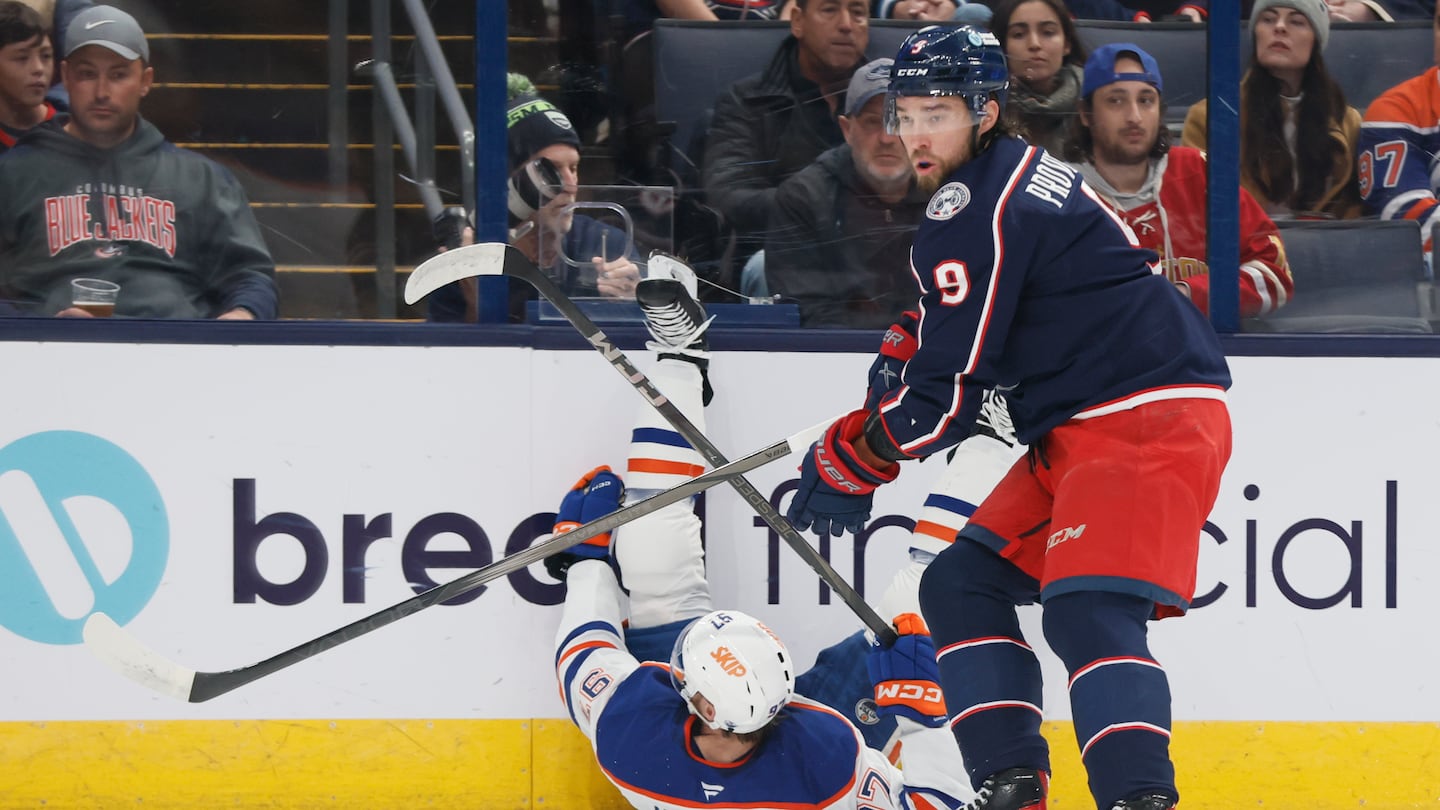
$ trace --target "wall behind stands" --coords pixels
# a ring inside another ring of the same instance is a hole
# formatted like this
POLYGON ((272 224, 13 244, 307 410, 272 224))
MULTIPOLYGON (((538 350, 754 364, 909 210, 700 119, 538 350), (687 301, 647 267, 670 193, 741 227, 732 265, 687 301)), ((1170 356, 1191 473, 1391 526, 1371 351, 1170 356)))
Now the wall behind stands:
MULTIPOLYGON (((0 807, 617 807, 558 702, 550 662, 559 591, 538 565, 447 606, 439 606, 210 702, 190 705, 149 693, 101 667, 78 642, 84 617, 101 609, 160 653, 203 671, 253 663, 530 544, 571 481, 597 463, 621 464, 638 396, 592 353, 515 347, 223 346, 5 342, 7 396, 0 448, 0 807)), ((1440 800, 1440 703, 1434 696, 1433 596, 1440 584, 1438 358, 1234 357, 1235 454, 1202 544, 1199 610, 1153 627, 1153 647, 1171 675, 1181 787, 1191 808, 1428 808, 1440 800)), ((868 356, 860 353, 720 352, 707 433, 734 458, 859 403, 868 356)), ((705 498, 710 569, 718 602, 765 616, 803 662, 859 625, 843 606, 823 598, 815 577, 726 489, 705 498)), ((1057 751, 1056 808, 1090 807, 1075 757, 1060 666, 1046 651, 1048 732, 1057 751)), ((873 599, 905 556, 906 531, 893 525, 870 536, 859 577, 849 537, 829 544, 829 557, 873 599)), ((942 464, 915 464, 877 499, 877 516, 912 516, 942 464)), ((782 460, 751 476, 769 494, 794 477, 794 463, 782 460)), ((1036 612, 1026 614, 1029 639, 1043 648, 1036 612)))

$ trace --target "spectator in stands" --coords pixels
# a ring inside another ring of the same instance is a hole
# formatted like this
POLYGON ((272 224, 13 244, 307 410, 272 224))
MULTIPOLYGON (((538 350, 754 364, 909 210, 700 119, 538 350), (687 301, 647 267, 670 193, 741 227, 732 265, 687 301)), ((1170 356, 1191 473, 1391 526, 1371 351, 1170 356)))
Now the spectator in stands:
MULTIPOLYGON (((1360 153, 1358 163, 1359 186, 1366 213, 1385 219, 1409 219, 1419 222, 1428 262, 1432 255, 1435 223, 1440 220, 1440 206, 1435 195, 1439 186, 1432 170, 1436 154, 1440 152, 1440 134, 1435 126, 1440 119, 1440 68, 1432 66, 1419 75, 1387 90, 1367 107, 1360 135, 1360 153)), ((1440 66, 1440 12, 1435 15, 1433 60, 1440 66)))
MULTIPOLYGON (((539 97, 533 84, 523 75, 510 74, 508 81, 507 134, 509 160, 512 172, 509 204, 512 228, 510 242, 550 275, 567 294, 576 297, 600 297, 633 300, 640 274, 633 246, 627 246, 626 232, 573 210, 579 183, 580 140, 568 118, 550 103, 539 97)), ((429 319, 447 322, 478 320, 477 285, 473 278, 446 287, 429 296, 429 319)), ((535 295, 527 284, 510 284, 509 316, 512 321, 523 321, 525 300, 535 295)), ((465 227, 462 242, 473 241, 473 231, 465 227)))
POLYGON ((1330 18, 1334 21, 1347 22, 1369 22, 1373 21, 1392 22, 1406 20, 1429 20, 1436 14, 1436 5, 1434 0, 1375 0, 1326 0, 1330 18))
MULTIPOLYGON (((51 32, 54 50, 63 54, 66 44, 64 40, 65 33, 76 16, 94 5, 93 0, 21 0, 36 10, 40 15, 45 25, 51 32)), ((69 100, 60 77, 55 75, 46 97, 47 101, 59 111, 66 111, 69 107, 69 100)))
POLYGON ((269 319, 277 316, 277 292, 272 261, 244 193, 232 175, 216 163, 167 143, 158 130, 139 115, 139 105, 154 81, 147 41, 135 18, 115 8, 95 5, 74 19, 67 33, 62 75, 72 101, 72 113, 30 130, 0 161, 0 294, 26 313, 82 317, 89 314, 71 305, 71 279, 91 276, 120 284, 116 315, 159 318, 269 319))
POLYGON ((1005 0, 996 9, 992 28, 1004 47, 1009 65, 1011 82, 1004 114, 1007 122, 1030 143, 1042 147, 1059 157, 1066 153, 1066 143, 1076 111, 1082 82, 1082 70, 1087 54, 1064 0, 1005 0))
POLYGON ((1076 19, 1126 21, 1146 23, 1160 21, 1205 22, 1208 17, 1208 0, 1118 0, 1067 0, 1066 4, 1076 19))
MULTIPOLYGON (((1241 81, 1241 182, 1273 218, 1350 218, 1360 215, 1360 202, 1354 167, 1361 120, 1359 112, 1346 104, 1343 91, 1325 68, 1322 52, 1328 40, 1330 21, 1324 0, 1258 0, 1250 19, 1253 43, 1252 64, 1241 81)), ((1183 143, 1203 150, 1206 146, 1207 101, 1202 100, 1189 109, 1184 125, 1183 143)))
MULTIPOLYGON (((1154 58, 1134 43, 1113 43, 1098 48, 1087 61, 1074 143, 1081 160, 1077 166, 1087 181, 1133 230, 1142 245, 1158 252, 1164 274, 1203 312, 1209 312, 1209 279, 1206 248, 1207 177, 1204 153, 1189 146, 1170 147, 1170 136, 1164 124, 1163 80, 1154 58)), ((1293 293, 1293 281, 1277 229, 1252 196, 1241 188, 1239 202, 1241 241, 1239 283, 1240 314, 1245 318, 1266 315, 1284 305, 1293 293)))
POLYGON ((736 257, 743 260, 763 245, 764 233, 775 212, 775 197, 779 184, 814 161, 823 152, 845 141, 835 116, 843 107, 845 86, 863 61, 869 38, 869 0, 796 0, 790 20, 791 31, 763 71, 735 83, 717 99, 703 155, 702 182, 709 203, 742 238, 736 257))
POLYGON ((988 28, 993 17, 993 11, 980 0, 895 0, 874 0, 873 16, 877 18, 933 22, 955 22, 988 28))
POLYGON ((650 29, 657 18, 670 18, 703 21, 732 20, 775 20, 780 18, 786 4, 785 0, 624 0, 625 39, 628 40, 650 29))
POLYGON ((845 112, 838 118, 846 143, 822 154, 814 163, 781 184, 765 252, 765 270, 769 290, 799 305, 802 326, 882 329, 895 322, 920 294, 909 269, 909 245, 929 198, 916 188, 908 154, 898 137, 885 133, 884 106, 893 59, 882 57, 857 70, 847 89, 845 112))
POLYGON ((12 147, 24 132, 54 117, 56 110, 44 100, 53 75, 54 58, 48 26, 39 14, 27 5, 13 0, 0 0, 0 155, 12 147))

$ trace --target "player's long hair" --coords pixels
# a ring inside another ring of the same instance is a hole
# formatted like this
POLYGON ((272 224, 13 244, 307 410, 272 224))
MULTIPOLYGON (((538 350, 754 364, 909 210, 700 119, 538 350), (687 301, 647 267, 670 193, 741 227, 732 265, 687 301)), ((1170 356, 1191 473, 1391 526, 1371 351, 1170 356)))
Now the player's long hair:
POLYGON ((1327 71, 1317 40, 1303 74, 1301 85, 1302 98, 1296 114, 1296 154, 1293 158, 1284 138, 1285 115, 1281 97, 1282 85, 1276 77, 1257 63, 1252 49, 1251 65, 1241 82, 1241 171, 1268 200, 1283 204, 1295 211, 1314 211, 1319 208, 1336 166, 1354 159, 1345 150, 1342 139, 1331 137, 1343 124, 1347 108, 1343 90, 1327 71))

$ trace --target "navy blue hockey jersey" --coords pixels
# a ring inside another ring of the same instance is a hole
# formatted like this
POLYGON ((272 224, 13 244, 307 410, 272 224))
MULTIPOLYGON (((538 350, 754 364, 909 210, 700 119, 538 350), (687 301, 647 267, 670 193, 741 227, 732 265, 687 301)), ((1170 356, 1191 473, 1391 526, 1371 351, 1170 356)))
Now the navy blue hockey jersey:
POLYGON ((1204 317, 1157 269, 1155 253, 1139 247, 1133 234, 1098 198, 1072 167, 1020 139, 1000 138, 977 158, 959 167, 933 196, 914 240, 910 264, 922 291, 918 351, 905 367, 902 385, 879 405, 885 428, 897 447, 913 458, 932 454, 968 437, 985 389, 993 386, 1006 394, 1019 441, 1029 444, 1069 418, 1100 415, 1167 398, 1222 398, 1231 378, 1215 333, 1204 317))

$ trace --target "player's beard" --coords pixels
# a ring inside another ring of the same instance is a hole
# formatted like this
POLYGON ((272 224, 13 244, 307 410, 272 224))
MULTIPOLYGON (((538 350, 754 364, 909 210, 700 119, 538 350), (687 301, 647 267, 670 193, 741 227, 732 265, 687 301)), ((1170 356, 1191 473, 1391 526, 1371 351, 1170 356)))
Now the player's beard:
POLYGON ((938 169, 922 175, 917 173, 916 182, 918 189, 926 195, 932 195, 944 184, 946 180, 958 167, 961 161, 949 161, 932 154, 930 158, 938 169))

